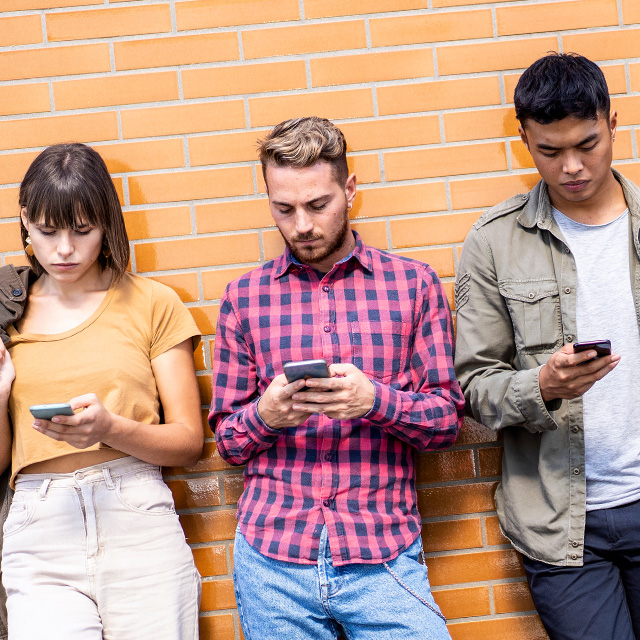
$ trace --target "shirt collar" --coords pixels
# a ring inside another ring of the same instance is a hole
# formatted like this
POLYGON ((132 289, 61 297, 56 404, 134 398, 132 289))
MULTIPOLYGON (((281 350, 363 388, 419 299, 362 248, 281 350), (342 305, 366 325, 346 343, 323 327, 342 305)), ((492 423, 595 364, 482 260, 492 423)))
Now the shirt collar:
MULTIPOLYGON (((372 272, 372 258, 369 250, 356 231, 351 230, 356 242, 355 248, 348 256, 337 262, 334 266, 346 263, 352 259, 357 260, 365 270, 372 272)), ((274 279, 277 279, 289 272, 292 269, 311 269, 312 267, 301 263, 295 259, 288 246, 283 254, 275 260, 274 279)))

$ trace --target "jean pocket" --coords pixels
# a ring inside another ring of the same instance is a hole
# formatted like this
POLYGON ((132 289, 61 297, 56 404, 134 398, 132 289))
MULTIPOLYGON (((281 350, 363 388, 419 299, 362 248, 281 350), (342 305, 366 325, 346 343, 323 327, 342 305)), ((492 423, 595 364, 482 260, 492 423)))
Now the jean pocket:
POLYGON ((162 479, 159 471, 140 471, 117 478, 115 490, 119 500, 129 510, 150 515, 163 515, 176 513, 172 492, 162 479))
POLYGON ((7 517, 3 526, 3 536, 6 538, 24 529, 32 521, 38 502, 39 502, 37 492, 33 491, 17 491, 14 496, 7 517))

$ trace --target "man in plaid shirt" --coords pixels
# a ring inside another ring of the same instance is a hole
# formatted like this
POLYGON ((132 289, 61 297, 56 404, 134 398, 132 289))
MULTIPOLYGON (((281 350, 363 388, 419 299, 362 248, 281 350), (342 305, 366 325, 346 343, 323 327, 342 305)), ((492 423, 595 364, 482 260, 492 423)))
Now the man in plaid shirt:
POLYGON ((260 156, 272 215, 288 247, 284 254, 230 283, 221 302, 213 370, 213 402, 209 418, 220 454, 228 463, 245 466, 245 489, 238 506, 239 525, 234 546, 234 581, 243 631, 247 640, 264 638, 309 639, 336 638, 342 631, 350 638, 445 640, 449 637, 444 618, 432 598, 423 557, 415 487, 414 452, 448 447, 456 440, 465 404, 453 371, 453 332, 448 302, 435 272, 427 265, 368 247, 350 227, 349 215, 356 192, 356 176, 347 172, 345 138, 329 120, 312 117, 285 121, 274 128, 260 145, 260 156), (329 364, 330 377, 288 382, 282 370, 285 362, 324 358, 329 364))

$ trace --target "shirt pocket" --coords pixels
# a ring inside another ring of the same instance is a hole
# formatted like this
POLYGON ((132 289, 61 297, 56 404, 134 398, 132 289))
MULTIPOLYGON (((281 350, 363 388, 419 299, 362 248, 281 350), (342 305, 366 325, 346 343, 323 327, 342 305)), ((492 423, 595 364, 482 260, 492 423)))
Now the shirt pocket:
POLYGON ((553 352, 562 345, 562 330, 559 291, 556 279, 533 279, 531 280, 506 280, 499 283, 499 290, 505 300, 511 317, 514 333, 515 344, 518 351, 527 354, 553 352))
POLYGON ((385 383, 389 383, 407 368, 410 355, 410 350, 409 346, 412 327, 409 323, 359 321, 350 323, 350 335, 352 358, 352 363, 369 377, 385 383))

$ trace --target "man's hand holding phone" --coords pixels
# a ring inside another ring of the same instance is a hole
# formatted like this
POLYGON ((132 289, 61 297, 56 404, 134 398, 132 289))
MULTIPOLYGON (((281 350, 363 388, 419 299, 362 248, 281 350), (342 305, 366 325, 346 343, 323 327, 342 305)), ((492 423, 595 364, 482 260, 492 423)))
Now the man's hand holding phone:
POLYGON ((620 360, 620 355, 610 355, 610 344, 607 350, 608 341, 600 340, 586 343, 566 344, 553 354, 545 365, 540 369, 539 380, 540 391, 544 401, 548 402, 555 399, 573 399, 581 396, 599 380, 612 371, 620 360))

